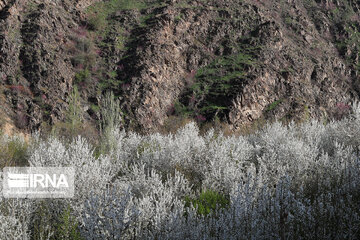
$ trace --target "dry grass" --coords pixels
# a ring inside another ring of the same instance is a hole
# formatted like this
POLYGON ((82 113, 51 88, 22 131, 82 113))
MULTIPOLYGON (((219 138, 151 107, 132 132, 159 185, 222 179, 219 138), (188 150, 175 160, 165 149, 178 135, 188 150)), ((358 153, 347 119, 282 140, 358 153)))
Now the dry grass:
POLYGON ((158 132, 165 135, 171 133, 173 134, 177 132, 178 129, 183 127, 187 124, 193 121, 192 119, 186 117, 180 116, 169 116, 165 121, 163 125, 158 130, 158 132))
MULTIPOLYGON (((14 166, 19 167, 28 165, 28 146, 29 146, 27 142, 21 138, 17 137, 13 137, 10 141, 0 141, 0 168, 14 166)), ((0 138, 5 138, 2 134, 0 138)))
POLYGON ((94 145, 97 145, 99 141, 100 137, 99 132, 94 125, 89 123, 85 123, 77 124, 73 126, 71 123, 65 122, 58 122, 51 126, 46 127, 48 128, 43 128, 43 136, 49 136, 51 135, 66 139, 70 142, 76 137, 80 135, 81 136, 87 139, 91 143, 94 145))

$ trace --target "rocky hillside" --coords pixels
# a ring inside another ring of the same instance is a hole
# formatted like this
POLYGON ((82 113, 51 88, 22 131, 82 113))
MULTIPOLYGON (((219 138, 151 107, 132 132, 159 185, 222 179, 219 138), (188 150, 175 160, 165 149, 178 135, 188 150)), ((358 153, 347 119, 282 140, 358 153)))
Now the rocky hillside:
POLYGON ((111 90, 120 101, 124 127, 146 131, 155 131, 182 118, 194 119, 199 122, 223 121, 233 129, 264 120, 303 120, 312 117, 327 119, 348 111, 348 103, 358 99, 360 89, 359 80, 360 62, 360 3, 355 0, 201 0, 194 1, 178 0, 159 1, 153 0, 111 0, 105 1, 75 0, 0 0, 0 125, 23 131, 35 130, 68 119, 72 91, 77 90, 80 94, 81 118, 93 125, 100 119, 99 102, 104 92, 111 90))

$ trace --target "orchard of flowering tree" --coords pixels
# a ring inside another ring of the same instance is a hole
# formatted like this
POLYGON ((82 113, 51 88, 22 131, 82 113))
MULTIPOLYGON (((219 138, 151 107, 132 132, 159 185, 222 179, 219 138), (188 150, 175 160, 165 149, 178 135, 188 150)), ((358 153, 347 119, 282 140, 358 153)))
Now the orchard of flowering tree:
MULTIPOLYGON (((227 136, 211 130, 202 137, 195 123, 191 123, 169 135, 153 134, 142 136, 132 132, 126 132, 113 125, 106 132, 106 138, 102 139, 102 151, 96 155, 94 147, 85 138, 77 137, 70 142, 56 136, 44 137, 34 133, 26 150, 27 163, 33 167, 76 167, 75 198, 65 199, 20 199, 0 198, 0 239, 211 239, 360 239, 360 161, 359 157, 360 135, 360 105, 355 103, 349 116, 341 120, 324 123, 314 120, 297 125, 293 123, 285 126, 277 122, 267 125, 261 130, 246 136, 227 136)), ((22 138, 1 135, 0 145, 10 148, 14 142, 21 146, 22 138)))

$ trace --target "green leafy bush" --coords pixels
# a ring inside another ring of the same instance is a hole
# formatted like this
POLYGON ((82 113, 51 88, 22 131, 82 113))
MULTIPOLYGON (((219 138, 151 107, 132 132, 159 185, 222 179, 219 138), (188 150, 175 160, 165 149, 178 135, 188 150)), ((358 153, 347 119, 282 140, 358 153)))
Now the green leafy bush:
POLYGON ((86 69, 80 71, 75 74, 75 80, 74 82, 75 84, 84 83, 88 82, 91 76, 91 75, 90 71, 86 68, 86 69))
POLYGON ((188 197, 185 198, 185 207, 189 207, 191 203, 197 210, 198 214, 206 216, 212 213, 221 208, 225 208, 230 205, 230 203, 229 199, 225 196, 221 194, 211 190, 207 190, 203 192, 202 192, 199 197, 195 199, 191 199, 188 197))

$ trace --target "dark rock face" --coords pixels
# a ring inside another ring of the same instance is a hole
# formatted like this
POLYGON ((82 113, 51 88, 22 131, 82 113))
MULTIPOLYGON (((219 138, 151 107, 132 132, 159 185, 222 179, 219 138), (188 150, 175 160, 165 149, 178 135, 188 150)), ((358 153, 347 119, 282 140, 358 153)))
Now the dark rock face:
POLYGON ((71 25, 76 26, 76 22, 67 20, 72 18, 71 13, 67 12, 62 6, 58 6, 50 1, 43 1, 38 3, 34 1, 12 1, 12 4, 5 5, 4 9, 9 13, 6 18, 1 20, 1 28, 0 33, 2 38, 0 63, 1 83, 3 89, 3 93, 6 97, 6 102, 1 103, 7 107, 8 113, 16 123, 17 127, 24 129, 37 129, 43 120, 55 121, 63 118, 63 112, 66 106, 67 96, 72 86, 72 79, 74 75, 71 64, 64 47, 67 40, 65 36, 69 33, 71 25))
POLYGON ((244 124, 250 124, 258 119, 293 119, 298 120, 311 117, 333 116, 339 104, 345 105, 358 98, 359 89, 360 21, 360 6, 356 0, 338 1, 249 1, 170 1, 160 4, 156 1, 147 1, 142 5, 130 6, 99 3, 88 8, 94 1, 34 1, 0 0, 0 77, 2 94, 7 101, 1 102, 3 111, 12 118, 18 127, 32 130, 38 128, 43 121, 51 123, 64 119, 68 103, 68 95, 75 83, 80 86, 85 118, 90 120, 98 114, 88 107, 96 104, 101 92, 112 89, 120 100, 127 125, 135 125, 146 131, 153 131, 162 126, 170 114, 168 110, 177 104, 192 118, 210 120, 216 117, 227 122, 235 129, 244 124), (107 15, 102 18, 93 18, 101 15, 103 10, 107 15), (71 44, 76 44, 77 50, 71 50, 71 44), (86 62, 78 61, 80 55, 86 62), (81 42, 83 47, 78 51, 81 42))

